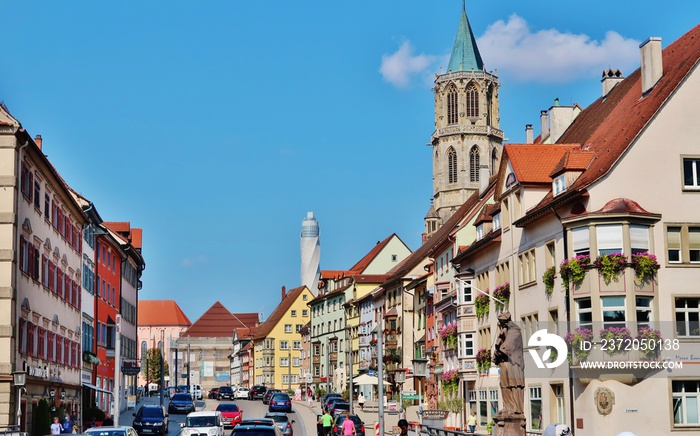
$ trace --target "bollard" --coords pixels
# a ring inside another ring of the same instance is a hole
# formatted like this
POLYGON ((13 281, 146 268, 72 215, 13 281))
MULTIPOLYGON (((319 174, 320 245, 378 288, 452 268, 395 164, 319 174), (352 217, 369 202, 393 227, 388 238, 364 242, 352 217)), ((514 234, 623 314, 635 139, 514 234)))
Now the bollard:
POLYGON ((375 430, 375 436, 380 436, 379 432, 380 432, 379 426, 379 422, 375 422, 374 426, 375 430))

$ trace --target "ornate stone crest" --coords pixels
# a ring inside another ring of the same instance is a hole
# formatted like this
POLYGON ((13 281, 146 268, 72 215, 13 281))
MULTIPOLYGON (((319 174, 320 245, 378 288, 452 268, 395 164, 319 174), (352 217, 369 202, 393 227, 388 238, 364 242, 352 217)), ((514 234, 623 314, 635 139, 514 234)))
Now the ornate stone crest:
POLYGON ((613 392, 608 388, 603 387, 596 389, 594 395, 594 399, 598 413, 604 416, 609 415, 612 411, 613 407, 615 403, 615 396, 613 392))

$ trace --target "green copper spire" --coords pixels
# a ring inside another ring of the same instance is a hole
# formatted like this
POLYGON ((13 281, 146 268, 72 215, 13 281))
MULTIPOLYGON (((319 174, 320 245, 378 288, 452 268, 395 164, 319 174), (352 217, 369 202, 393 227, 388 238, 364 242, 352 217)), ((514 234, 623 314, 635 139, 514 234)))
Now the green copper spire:
POLYGON ((477 47, 476 41, 467 18, 465 5, 463 0, 463 7, 458 29, 448 67, 448 72, 469 71, 473 70, 478 71, 483 71, 483 62, 477 47))

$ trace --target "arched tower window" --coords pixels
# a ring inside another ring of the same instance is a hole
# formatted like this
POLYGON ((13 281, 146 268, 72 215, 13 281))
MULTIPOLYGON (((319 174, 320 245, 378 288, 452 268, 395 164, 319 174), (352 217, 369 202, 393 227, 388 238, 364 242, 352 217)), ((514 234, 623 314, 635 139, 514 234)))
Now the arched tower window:
POLYGON ((479 115, 479 95, 478 90, 474 84, 475 83, 470 83, 466 90, 466 109, 467 117, 472 118, 477 118, 479 115))
POLYGON ((455 88, 451 87, 448 91, 447 100, 447 112, 448 124, 452 125, 457 123, 458 119, 458 95, 455 88))
POLYGON ((479 149, 476 145, 471 148, 470 153, 470 182, 479 182, 479 174, 480 160, 479 149))
POLYGON ((498 155, 496 149, 492 149, 491 164, 491 173, 492 175, 496 173, 498 171, 497 167, 498 163, 498 155))
POLYGON ((447 152, 448 156, 448 183, 457 183, 457 156, 456 152, 454 148, 450 147, 447 152))

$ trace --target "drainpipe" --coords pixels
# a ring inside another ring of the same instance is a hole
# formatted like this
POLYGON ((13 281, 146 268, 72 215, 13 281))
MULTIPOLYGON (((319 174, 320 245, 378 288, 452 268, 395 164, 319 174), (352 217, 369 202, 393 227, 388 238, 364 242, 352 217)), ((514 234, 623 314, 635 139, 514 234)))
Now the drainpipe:
MULTIPOLYGON (((569 387, 569 405, 571 421, 571 426, 572 436, 575 435, 575 409, 574 404, 573 381, 573 371, 570 364, 568 369, 569 387)), ((569 293, 569 289, 567 289, 565 303, 566 319, 567 333, 571 328, 571 311, 569 293)), ((562 232, 564 256, 568 256, 568 242, 566 233, 566 229, 562 223, 562 232)), ((549 208, 561 224, 562 218, 553 207, 549 208)))

